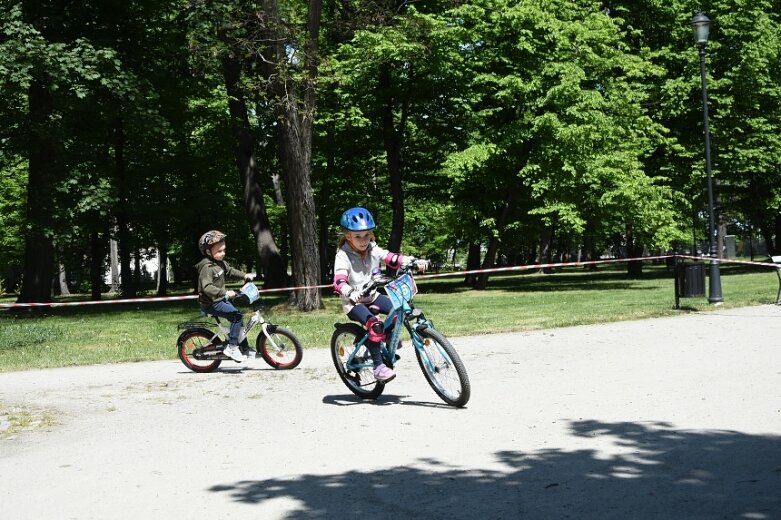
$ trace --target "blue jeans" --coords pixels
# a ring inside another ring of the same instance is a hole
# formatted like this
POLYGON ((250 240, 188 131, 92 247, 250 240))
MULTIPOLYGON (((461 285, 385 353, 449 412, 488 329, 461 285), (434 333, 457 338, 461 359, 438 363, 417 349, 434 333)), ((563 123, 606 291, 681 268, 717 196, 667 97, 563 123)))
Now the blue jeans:
POLYGON ((232 345, 238 345, 238 340, 243 323, 243 315, 232 303, 225 301, 219 301, 214 303, 206 309, 206 312, 210 314, 228 319, 231 323, 228 338, 228 343, 232 345))

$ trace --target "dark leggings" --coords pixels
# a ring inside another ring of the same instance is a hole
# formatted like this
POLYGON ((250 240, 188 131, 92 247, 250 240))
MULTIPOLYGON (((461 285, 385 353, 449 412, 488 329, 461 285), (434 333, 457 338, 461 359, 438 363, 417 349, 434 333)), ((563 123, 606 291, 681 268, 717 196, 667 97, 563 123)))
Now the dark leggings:
POLYGON ((389 297, 381 293, 371 304, 356 304, 347 315, 351 320, 356 321, 365 326, 367 321, 378 313, 386 315, 390 313, 393 309, 392 303, 389 297), (379 311, 377 313, 371 312, 374 307, 379 311))
MULTIPOLYGON (((388 315, 393 309, 392 302, 388 296, 381 294, 370 304, 356 304, 346 316, 352 320, 362 324, 365 327, 368 320, 378 314, 388 315), (372 312, 372 308, 376 308, 377 312, 372 312)), ((381 355, 380 343, 367 341, 366 345, 372 357, 373 364, 375 368, 383 363, 381 355)))

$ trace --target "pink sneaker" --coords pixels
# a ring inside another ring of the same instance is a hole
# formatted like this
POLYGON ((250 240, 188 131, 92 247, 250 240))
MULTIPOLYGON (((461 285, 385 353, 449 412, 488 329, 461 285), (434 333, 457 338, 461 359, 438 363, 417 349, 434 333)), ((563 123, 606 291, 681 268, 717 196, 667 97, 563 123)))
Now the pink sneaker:
POLYGON ((396 376, 395 372, 384 364, 380 364, 379 366, 375 368, 373 372, 374 376, 378 382, 386 383, 394 379, 396 376))

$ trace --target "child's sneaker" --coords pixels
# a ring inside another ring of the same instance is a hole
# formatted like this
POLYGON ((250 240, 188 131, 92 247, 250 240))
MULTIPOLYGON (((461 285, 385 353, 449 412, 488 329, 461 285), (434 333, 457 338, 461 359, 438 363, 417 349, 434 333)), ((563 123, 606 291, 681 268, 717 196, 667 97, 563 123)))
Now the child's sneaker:
POLYGON ((245 356, 241 352, 237 345, 229 345, 225 347, 223 353, 232 359, 237 362, 242 362, 245 360, 245 356))
POLYGON ((395 378, 396 375, 394 371, 386 366, 385 364, 381 364, 375 368, 373 372, 375 379, 379 382, 385 383, 390 381, 395 378))

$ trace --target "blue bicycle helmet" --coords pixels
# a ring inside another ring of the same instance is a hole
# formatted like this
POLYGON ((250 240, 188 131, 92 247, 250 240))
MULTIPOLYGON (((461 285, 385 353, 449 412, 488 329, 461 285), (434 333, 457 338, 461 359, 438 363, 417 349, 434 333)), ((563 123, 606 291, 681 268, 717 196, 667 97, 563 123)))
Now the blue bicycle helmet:
POLYGON ((366 209, 362 207, 355 207, 347 210, 342 214, 340 221, 341 227, 349 231, 365 231, 374 229, 376 226, 372 214, 366 209))

